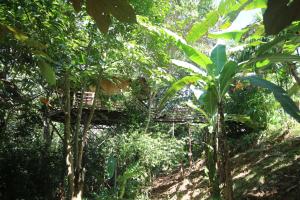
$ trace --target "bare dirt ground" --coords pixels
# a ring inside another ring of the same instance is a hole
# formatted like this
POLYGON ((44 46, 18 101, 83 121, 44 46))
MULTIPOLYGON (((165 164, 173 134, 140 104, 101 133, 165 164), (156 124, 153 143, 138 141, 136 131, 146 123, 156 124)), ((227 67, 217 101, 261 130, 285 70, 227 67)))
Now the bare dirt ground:
MULTIPOLYGON (((287 137, 285 139, 271 143, 263 143, 243 153, 237 154, 232 158, 234 189, 235 199, 242 200, 300 200, 300 137, 287 137)), ((167 176, 158 177, 153 183, 151 189, 151 199, 156 200, 179 200, 208 199, 209 193, 208 181, 205 175, 204 162, 201 160, 196 162, 192 168, 187 168, 182 171, 180 169, 167 176)))

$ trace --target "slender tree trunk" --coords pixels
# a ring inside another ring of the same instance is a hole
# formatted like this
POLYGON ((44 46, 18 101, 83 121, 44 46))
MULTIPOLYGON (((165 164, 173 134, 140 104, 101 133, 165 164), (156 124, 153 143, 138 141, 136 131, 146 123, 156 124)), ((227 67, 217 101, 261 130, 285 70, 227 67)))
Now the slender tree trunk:
POLYGON ((52 143, 53 129, 51 132, 50 124, 50 120, 48 117, 48 109, 47 105, 43 105, 44 109, 43 115, 43 130, 44 136, 43 134, 44 143, 44 147, 42 151, 41 158, 41 174, 43 174, 43 190, 45 200, 52 199, 53 199, 53 197, 51 191, 51 178, 49 172, 50 167, 49 163, 50 149, 52 143))
POLYGON ((192 136, 190 124, 188 122, 188 129, 189 143, 189 154, 188 152, 189 160, 189 164, 191 168, 193 164, 192 151, 192 136))
POLYGON ((290 70, 291 75, 293 76, 298 85, 300 85, 300 77, 299 77, 297 72, 296 65, 294 64, 289 64, 290 70))
POLYGON ((219 170, 220 178, 224 180, 224 199, 227 200, 233 200, 233 185, 231 171, 231 166, 229 152, 229 147, 227 141, 226 134, 224 126, 224 113, 223 104, 221 101, 218 105, 218 114, 217 131, 219 139, 218 138, 219 148, 219 158, 220 162, 218 162, 219 166, 219 170))
MULTIPOLYGON (((99 77, 97 82, 94 100, 89 114, 84 125, 82 133, 82 140, 78 142, 78 149, 76 149, 76 154, 77 156, 75 160, 76 160, 75 167, 74 189, 72 195, 72 200, 81 200, 82 198, 83 190, 84 186, 85 170, 82 165, 82 161, 84 152, 84 148, 87 142, 89 128, 93 118, 97 103, 97 97, 100 91, 100 86, 101 74, 99 74, 99 77)), ((77 122, 79 121, 80 124, 80 118, 78 115, 77 122)), ((82 107, 78 114, 82 113, 81 112, 82 107)), ((78 127, 74 130, 76 131, 78 127)))
POLYGON ((148 114, 147 121, 145 129, 145 133, 149 132, 148 131, 151 119, 151 112, 152 98, 154 94, 149 93, 148 102, 148 114))
POLYGON ((64 128, 64 144, 66 160, 67 173, 68 183, 68 188, 67 197, 69 200, 74 191, 74 167, 72 151, 71 136, 71 112, 70 87, 70 83, 68 71, 66 71, 65 74, 65 94, 64 99, 65 103, 64 108, 65 119, 64 128))

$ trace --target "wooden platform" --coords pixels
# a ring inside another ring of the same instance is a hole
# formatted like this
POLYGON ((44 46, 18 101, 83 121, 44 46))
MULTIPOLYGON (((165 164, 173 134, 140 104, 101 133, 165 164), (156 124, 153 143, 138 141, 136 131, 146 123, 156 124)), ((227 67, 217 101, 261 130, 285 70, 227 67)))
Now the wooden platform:
MULTIPOLYGON (((151 121, 159 123, 188 123, 186 122, 195 123, 205 123, 204 117, 200 115, 196 115, 187 110, 176 110, 176 112, 170 112, 161 116, 157 116, 153 112, 151 121)), ((123 123, 126 123, 127 117, 126 112, 121 110, 117 111, 116 110, 112 111, 107 109, 100 108, 102 109, 95 109, 94 116, 91 123, 94 125, 109 125, 107 126, 115 125, 123 123)), ((64 112, 61 110, 54 110, 50 111, 48 117, 53 121, 63 123, 64 121, 64 112)), ((91 109, 87 108, 83 108, 81 122, 83 125, 87 119, 91 109)), ((77 108, 73 108, 71 115, 71 123, 75 123, 76 121, 78 111, 77 108)))
MULTIPOLYGON (((115 125, 126 121, 126 115, 124 112, 120 111, 110 111, 106 109, 96 109, 94 113, 94 116, 91 123, 95 125, 115 125)), ((49 118, 54 121, 63 123, 64 121, 64 112, 61 110, 55 110, 49 112, 49 118)), ((81 123, 84 124, 87 119, 90 112, 90 108, 83 108, 82 113, 81 123)), ((71 123, 75 123, 76 121, 78 110, 77 108, 73 108, 71 114, 71 123)))

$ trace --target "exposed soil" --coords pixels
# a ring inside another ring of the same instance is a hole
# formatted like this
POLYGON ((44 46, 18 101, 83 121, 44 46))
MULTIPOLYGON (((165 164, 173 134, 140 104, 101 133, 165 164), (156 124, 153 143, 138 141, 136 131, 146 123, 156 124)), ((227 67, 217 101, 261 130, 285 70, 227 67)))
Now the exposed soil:
MULTIPOLYGON (((242 200, 300 200, 300 137, 289 138, 279 142, 269 143, 264 143, 251 149, 246 152, 235 155, 232 159, 234 187, 234 191, 235 199, 242 200)), ((209 193, 208 181, 205 175, 204 162, 201 160, 195 163, 193 167, 182 170, 178 170, 167 176, 161 176, 154 181, 151 188, 151 199, 156 200, 171 200, 208 199, 209 193)))

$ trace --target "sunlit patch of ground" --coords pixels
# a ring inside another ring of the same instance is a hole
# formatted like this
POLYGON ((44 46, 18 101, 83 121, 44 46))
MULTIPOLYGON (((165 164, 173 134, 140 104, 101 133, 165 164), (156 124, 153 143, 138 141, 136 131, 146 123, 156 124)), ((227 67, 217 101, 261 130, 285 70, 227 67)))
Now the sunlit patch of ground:
MULTIPOLYGON (((287 134, 279 140, 274 140, 263 143, 243 153, 236 155, 232 158, 232 163, 234 167, 233 171, 234 191, 235 199, 242 200, 262 199, 265 200, 300 200, 300 126, 296 126, 287 134)), ((203 161, 199 161, 192 169, 186 169, 183 177, 179 170, 167 176, 161 177, 155 180, 152 186, 151 193, 151 199, 156 200, 189 200, 198 199, 203 200, 208 199, 209 190, 208 185, 208 181, 204 174, 204 170, 203 161)), ((282 137, 279 133, 277 137, 282 137)))

